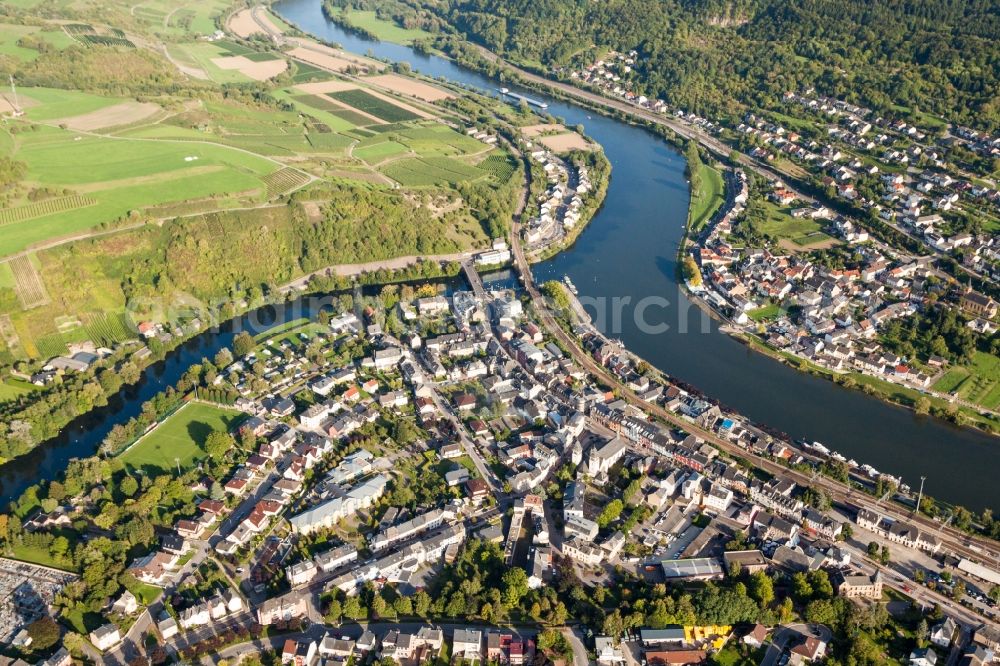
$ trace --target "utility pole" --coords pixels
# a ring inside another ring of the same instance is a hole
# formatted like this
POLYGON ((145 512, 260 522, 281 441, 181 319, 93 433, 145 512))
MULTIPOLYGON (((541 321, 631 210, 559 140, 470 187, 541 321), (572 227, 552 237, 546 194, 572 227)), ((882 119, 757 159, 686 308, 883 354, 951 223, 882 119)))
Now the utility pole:
POLYGON ((921 476, 920 479, 921 480, 918 494, 918 498, 916 506, 916 513, 919 514, 921 501, 922 501, 922 496, 924 485, 925 479, 926 481, 926 476, 921 476))

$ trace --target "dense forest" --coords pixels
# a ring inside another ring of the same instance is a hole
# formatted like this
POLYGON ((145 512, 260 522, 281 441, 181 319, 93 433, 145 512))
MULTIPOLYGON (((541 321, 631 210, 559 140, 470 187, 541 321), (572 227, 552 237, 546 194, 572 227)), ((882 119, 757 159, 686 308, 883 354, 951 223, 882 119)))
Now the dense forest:
MULTIPOLYGON (((785 91, 815 87, 819 92, 863 103, 883 113, 931 112, 962 123, 992 128, 1000 127, 1000 51, 995 46, 1000 36, 1000 18, 992 1, 974 0, 957 3, 944 0, 890 0, 874 3, 857 0, 736 0, 611 0, 595 3, 584 0, 446 0, 430 5, 466 36, 522 64, 547 68, 590 63, 602 48, 639 51, 638 76, 644 91, 678 106, 704 114, 719 115, 741 112, 746 104, 765 106, 785 91)), ((383 6, 395 0, 367 0, 383 6)))

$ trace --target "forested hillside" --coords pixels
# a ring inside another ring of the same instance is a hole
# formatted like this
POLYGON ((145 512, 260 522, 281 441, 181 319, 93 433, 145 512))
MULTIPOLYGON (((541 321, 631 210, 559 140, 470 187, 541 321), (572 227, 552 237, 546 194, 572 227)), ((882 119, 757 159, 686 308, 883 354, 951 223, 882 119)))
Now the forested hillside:
POLYGON ((938 114, 959 122, 990 128, 1000 127, 1000 14, 991 0, 884 0, 877 2, 856 0, 618 0, 441 0, 427 3, 463 34, 525 65, 553 67, 592 60, 601 48, 638 51, 643 60, 638 67, 646 92, 699 113, 739 112, 745 103, 761 104, 788 90, 815 86, 820 92, 860 102, 884 112, 919 111, 938 114))

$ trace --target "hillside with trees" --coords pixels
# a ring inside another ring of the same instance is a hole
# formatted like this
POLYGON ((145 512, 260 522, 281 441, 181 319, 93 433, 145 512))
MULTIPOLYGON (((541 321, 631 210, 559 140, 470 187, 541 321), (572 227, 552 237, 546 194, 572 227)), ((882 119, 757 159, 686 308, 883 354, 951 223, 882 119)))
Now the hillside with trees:
POLYGON ((434 6, 463 35, 523 65, 549 69, 590 63, 605 49, 638 50, 637 73, 647 95, 664 98, 672 104, 705 115, 737 114, 748 105, 765 106, 786 91, 815 87, 820 93, 858 102, 883 113, 930 112, 966 124, 992 128, 1000 127, 1000 52, 994 47, 1000 36, 1000 20, 992 3, 982 0, 951 4, 943 0, 868 3, 857 0, 809 0, 793 3, 782 0, 616 0, 594 3, 583 0, 451 0, 434 6))

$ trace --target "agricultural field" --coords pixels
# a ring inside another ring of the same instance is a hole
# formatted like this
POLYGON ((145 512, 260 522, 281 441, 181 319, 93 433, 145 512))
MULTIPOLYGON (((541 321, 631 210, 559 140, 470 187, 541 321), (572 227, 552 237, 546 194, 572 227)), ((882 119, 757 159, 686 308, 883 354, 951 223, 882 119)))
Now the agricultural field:
POLYGON ((252 80, 238 69, 221 67, 217 62, 223 59, 241 55, 226 48, 223 42, 204 42, 200 41, 187 43, 169 45, 168 49, 172 57, 184 64, 201 70, 213 81, 220 84, 229 83, 242 83, 252 80))
POLYGON ((1000 409, 1000 359, 984 352, 976 352, 971 363, 949 369, 933 384, 932 389, 940 393, 957 394, 960 398, 992 410, 1000 409))
POLYGON ((230 432, 243 417, 241 412, 198 403, 190 403, 182 407, 119 456, 126 467, 137 470, 174 469, 179 465, 182 470, 190 469, 205 457, 204 444, 210 434, 215 431, 230 432))
POLYGON ((69 188, 78 194, 57 205, 43 202, 10 212, 9 216, 20 216, 23 221, 7 220, 0 243, 0 256, 20 251, 29 244, 83 230, 147 206, 188 199, 241 193, 260 198, 266 194, 265 177, 279 169, 280 165, 254 154, 208 143, 85 135, 53 127, 35 126, 37 131, 20 133, 13 157, 27 164, 27 179, 39 185, 55 189, 69 188), (66 208, 42 215, 36 214, 60 205, 66 208))
POLYGON ((518 168, 514 161, 509 155, 502 153, 493 153, 477 165, 479 169, 483 170, 499 182, 504 183, 508 182, 518 168))
POLYGON ((370 164, 376 164, 386 159, 409 153, 410 149, 405 145, 388 139, 383 139, 377 136, 378 142, 358 147, 352 152, 354 156, 370 164))
POLYGON ((189 35, 210 35, 217 30, 216 19, 232 4, 227 0, 143 0, 139 2, 128 1, 116 3, 123 6, 150 31, 156 34, 173 37, 183 37, 189 35))
POLYGON ((404 186, 417 187, 454 185, 454 184, 484 177, 486 173, 477 167, 468 165, 450 158, 434 157, 405 159, 393 162, 382 170, 384 174, 404 186))
MULTIPOLYGON (((293 60, 283 79, 289 87, 251 95, 252 82, 283 70, 290 56, 234 37, 208 40, 230 0, 110 0, 84 22, 73 13, 59 23, 43 24, 78 0, 52 0, 40 25, 0 28, 0 55, 27 62, 43 57, 25 36, 56 49, 74 46, 84 59, 92 58, 96 79, 77 90, 18 85, 19 105, 26 113, 0 127, 0 155, 24 164, 24 177, 6 192, 0 215, 0 364, 65 354, 69 345, 86 342, 112 347, 137 339, 134 322, 150 313, 133 305, 151 297, 214 299, 238 284, 288 281, 304 270, 290 205, 259 208, 298 190, 362 187, 362 192, 387 192, 396 187, 443 187, 470 180, 509 181, 518 166, 506 155, 439 121, 462 121, 456 114, 433 105, 452 96, 447 90, 396 73, 366 81, 338 80, 319 64, 293 60), (113 77, 103 81, 101 66, 148 65, 148 77, 135 89, 113 77), (89 43, 130 48, 134 43, 145 47, 116 60, 101 59, 105 49, 81 49, 89 43), (244 209, 237 229, 226 209, 244 209), (247 84, 243 90, 223 94, 222 84, 247 84), (170 59, 150 55, 165 48, 170 59)), ((400 235, 373 246, 373 220, 359 219, 366 231, 324 229, 328 237, 359 235, 350 247, 321 250, 326 260, 336 263, 417 250, 412 220, 418 218, 424 245, 443 253, 483 244, 483 226, 465 211, 452 209, 437 217, 378 199, 399 223, 400 235)), ((371 74, 385 70, 381 63, 318 44, 308 51, 371 74)), ((14 0, 18 6, 30 7, 34 0, 14 0)), ((0 112, 12 110, 3 96, 0 112)))
POLYGON ((111 348, 118 343, 124 342, 135 337, 137 329, 126 313, 113 313, 101 312, 99 313, 89 313, 84 316, 84 328, 89 339, 98 345, 111 348))
POLYGON ((94 198, 77 195, 56 197, 0 210, 0 226, 25 221, 44 216, 94 205, 98 202, 94 198))
POLYGON ((420 116, 396 104, 383 99, 361 89, 353 89, 326 93, 331 97, 363 113, 371 115, 381 120, 391 123, 418 120, 420 116))
POLYGON ((447 156, 470 155, 489 152, 492 148, 467 135, 458 132, 445 125, 438 123, 424 123, 420 125, 399 130, 399 134, 402 139, 413 151, 425 156, 447 156))

